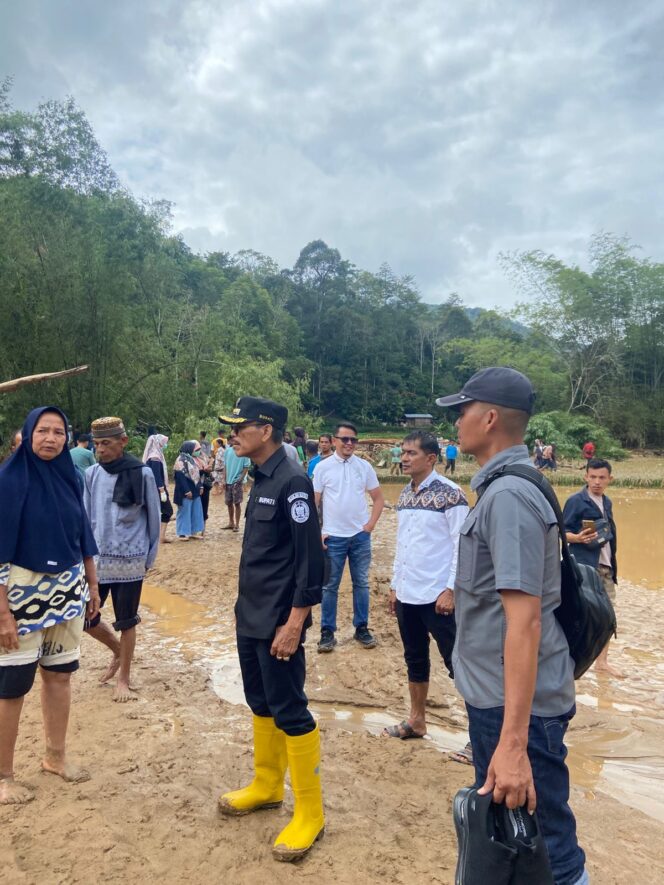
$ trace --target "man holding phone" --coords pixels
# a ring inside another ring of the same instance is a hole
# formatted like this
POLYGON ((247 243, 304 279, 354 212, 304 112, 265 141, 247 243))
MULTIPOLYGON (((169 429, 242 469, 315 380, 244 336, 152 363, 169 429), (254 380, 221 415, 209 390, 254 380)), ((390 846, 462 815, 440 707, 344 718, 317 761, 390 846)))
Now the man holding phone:
MULTIPOLYGON (((598 571, 611 602, 615 605, 617 576, 616 548, 616 526, 613 518, 612 501, 604 494, 611 481, 611 464, 604 459, 590 459, 587 463, 585 473, 586 488, 568 498, 563 513, 567 540, 571 551, 578 562, 589 565, 598 571)), ((620 678, 625 674, 608 662, 608 643, 595 662, 595 670, 620 678)))

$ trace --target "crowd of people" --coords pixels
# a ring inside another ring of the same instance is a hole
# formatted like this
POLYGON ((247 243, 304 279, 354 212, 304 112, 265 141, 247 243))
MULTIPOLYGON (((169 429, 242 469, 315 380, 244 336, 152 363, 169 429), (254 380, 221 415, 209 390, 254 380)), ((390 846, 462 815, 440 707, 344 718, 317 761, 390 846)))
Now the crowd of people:
POLYGON ((540 471, 549 470, 556 471, 558 466, 556 452, 556 445, 552 443, 544 443, 541 439, 536 439, 533 448, 533 462, 535 467, 540 471))
MULTIPOLYGON (((536 468, 541 471, 550 470, 555 472, 558 468, 558 461, 556 447, 556 443, 545 443, 541 439, 537 438, 534 443, 532 451, 533 463, 536 468)), ((596 454, 596 446, 593 441, 589 440, 583 444, 581 449, 582 457, 585 464, 594 459, 596 454)))
MULTIPOLYGON (((54 405, 33 410, 12 440, 12 453, 0 469, 0 497, 4 511, 0 526, 0 803, 23 803, 33 794, 14 777, 14 753, 23 701, 40 671, 45 735, 43 769, 75 783, 90 776, 70 763, 65 750, 72 674, 78 668, 83 632, 107 646, 112 658, 101 681, 115 680, 113 698, 122 704, 132 697, 131 672, 142 587, 177 507, 175 526, 179 541, 204 539, 210 494, 224 494, 230 532, 239 532, 245 487, 249 488, 235 608, 238 652, 246 701, 253 714, 254 779, 249 785, 221 796, 220 812, 234 817, 282 804, 285 773, 289 769, 295 804, 293 818, 274 842, 274 858, 289 861, 304 856, 324 833, 320 735, 305 694, 304 641, 314 607, 321 604, 319 654, 331 654, 337 646, 337 607, 341 578, 348 562, 352 586, 353 636, 360 649, 375 650, 378 641, 370 628, 369 576, 373 534, 385 504, 376 470, 359 454, 356 424, 345 420, 313 442, 299 426, 288 438, 286 408, 269 400, 242 396, 231 414, 219 417, 230 432, 183 442, 173 465, 174 490, 171 503, 166 435, 150 434, 141 460, 127 453, 128 433, 120 417, 100 418, 68 448, 68 418, 54 405), (115 616, 111 626, 101 616, 110 595, 115 616)), ((435 468, 442 455, 439 439, 423 429, 408 433, 390 457, 409 479, 396 506, 398 530, 388 609, 396 618, 403 646, 410 705, 408 716, 383 731, 386 738, 409 740, 425 736, 431 638, 466 705, 471 743, 460 757, 474 766, 476 788, 509 808, 537 809, 555 885, 582 885, 588 881, 571 808, 564 736, 574 712, 573 664, 564 634, 553 613, 560 602, 560 557, 556 517, 541 492, 517 475, 494 476, 503 466, 530 462, 524 435, 535 397, 529 379, 512 369, 492 368, 475 374, 460 392, 436 401, 457 414, 458 443, 445 439, 446 473, 453 474, 459 448, 481 467, 470 483, 479 500, 472 510, 462 488, 435 468)), ((609 462, 588 458, 585 489, 568 499, 564 512, 568 540, 578 558, 598 570, 612 599, 616 597, 616 527, 606 490, 612 473, 609 462)), ((539 443, 534 465, 542 470, 548 449, 539 443)), ((597 667, 610 671, 606 649, 597 667)))

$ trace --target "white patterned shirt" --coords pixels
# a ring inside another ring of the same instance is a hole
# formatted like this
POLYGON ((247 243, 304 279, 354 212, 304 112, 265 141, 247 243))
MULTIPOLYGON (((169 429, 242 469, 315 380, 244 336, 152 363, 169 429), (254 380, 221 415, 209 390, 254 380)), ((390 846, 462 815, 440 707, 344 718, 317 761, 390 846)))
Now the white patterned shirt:
POLYGON ((400 602, 410 604, 430 604, 447 588, 453 589, 456 575, 459 531, 469 511, 467 500, 463 491, 459 486, 433 470, 415 492, 411 482, 402 490, 397 506, 398 527, 392 586, 400 602))

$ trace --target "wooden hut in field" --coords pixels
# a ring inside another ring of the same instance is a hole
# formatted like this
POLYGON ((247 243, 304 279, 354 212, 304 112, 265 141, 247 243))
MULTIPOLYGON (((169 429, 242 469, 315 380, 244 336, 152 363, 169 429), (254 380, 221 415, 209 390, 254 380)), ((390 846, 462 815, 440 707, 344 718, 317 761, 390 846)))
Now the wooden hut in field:
POLYGON ((432 415, 427 413, 404 413, 403 420, 406 426, 410 428, 429 428, 433 425, 434 419, 432 415))

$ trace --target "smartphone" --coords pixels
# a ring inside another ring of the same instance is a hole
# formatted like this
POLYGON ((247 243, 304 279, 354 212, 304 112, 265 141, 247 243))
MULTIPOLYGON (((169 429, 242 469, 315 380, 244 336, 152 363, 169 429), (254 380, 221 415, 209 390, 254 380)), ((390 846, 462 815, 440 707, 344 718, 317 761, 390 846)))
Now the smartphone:
POLYGON ((591 519, 583 519, 582 522, 582 531, 590 529, 590 530, 595 531, 595 521, 591 519))

